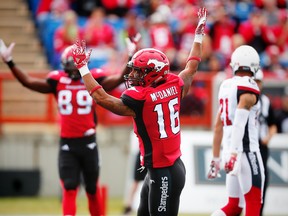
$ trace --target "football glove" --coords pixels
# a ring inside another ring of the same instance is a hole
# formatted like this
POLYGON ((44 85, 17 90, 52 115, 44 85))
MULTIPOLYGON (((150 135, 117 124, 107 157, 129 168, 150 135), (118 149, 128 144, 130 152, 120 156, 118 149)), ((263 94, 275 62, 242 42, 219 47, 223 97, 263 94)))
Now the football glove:
POLYGON ((2 39, 0 39, 0 53, 1 57, 4 62, 8 62, 12 60, 12 51, 15 45, 15 43, 11 43, 7 49, 7 47, 2 39))
POLYGON ((77 40, 75 44, 73 46, 72 50, 72 54, 75 66, 79 69, 83 67, 83 66, 88 64, 92 50, 91 48, 86 54, 86 44, 85 40, 79 41, 81 40, 77 40))
POLYGON ((218 177, 220 178, 221 176, 219 172, 220 170, 220 160, 221 162, 220 158, 213 158, 210 164, 210 169, 208 173, 208 179, 214 179, 214 178, 218 177))
POLYGON ((235 164, 237 160, 237 156, 233 154, 230 156, 230 157, 229 161, 225 163, 225 172, 227 173, 231 172, 234 168, 235 164))
POLYGON ((207 18, 207 9, 203 7, 198 10, 198 17, 199 19, 198 24, 195 31, 195 37, 194 42, 202 43, 203 37, 205 35, 204 31, 205 31, 206 22, 207 18))
POLYGON ((200 8, 198 11, 198 17, 199 19, 198 24, 195 31, 195 34, 202 35, 204 35, 205 25, 206 27, 207 13, 207 9, 205 8, 200 8))
POLYGON ((139 41, 141 38, 141 34, 139 33, 138 32, 134 38, 132 38, 132 42, 129 37, 125 38, 125 40, 128 52, 129 57, 132 57, 134 54, 137 48, 137 45, 139 41))

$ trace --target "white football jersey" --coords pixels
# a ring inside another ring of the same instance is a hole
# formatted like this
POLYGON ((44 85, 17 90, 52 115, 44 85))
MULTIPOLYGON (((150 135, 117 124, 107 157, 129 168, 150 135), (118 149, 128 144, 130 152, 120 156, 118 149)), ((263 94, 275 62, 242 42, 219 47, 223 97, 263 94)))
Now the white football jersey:
MULTIPOLYGON (((218 96, 219 108, 220 108, 221 116, 220 116, 223 126, 223 137, 222 141, 224 153, 230 153, 231 137, 232 131, 232 127, 237 106, 241 94, 246 93, 254 93, 258 99, 259 93, 259 89, 256 83, 252 78, 247 76, 243 77, 238 76, 234 76, 234 77, 226 80, 221 84, 218 96)), ((257 119, 258 117, 259 107, 256 103, 251 109, 247 123, 246 123, 244 135, 241 146, 237 149, 242 152, 259 151, 258 136, 258 123, 257 119)))

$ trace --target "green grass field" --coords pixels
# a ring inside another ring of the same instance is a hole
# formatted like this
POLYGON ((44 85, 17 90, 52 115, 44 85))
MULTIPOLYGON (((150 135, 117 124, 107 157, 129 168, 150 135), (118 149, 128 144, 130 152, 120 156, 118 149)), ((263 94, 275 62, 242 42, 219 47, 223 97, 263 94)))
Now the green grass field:
MULTIPOLYGON (((61 205, 59 197, 19 197, 15 198, 0 198, 0 216, 6 216, 10 215, 17 216, 22 215, 28 216, 42 215, 40 216, 55 215, 61 215, 61 205)), ((107 205, 107 216, 121 216, 123 205, 123 198, 109 198, 107 205)), ((87 207, 87 201, 85 197, 79 196, 77 203, 77 215, 89 215, 87 207)), ((179 216, 208 216, 208 214, 179 214, 179 216)), ((130 216, 135 216, 135 213, 130 216)))
MULTIPOLYGON (((59 197, 18 197, 16 198, 0 198, 0 216, 9 215, 61 215, 61 205, 59 197)), ((113 216, 120 215, 123 207, 123 199, 119 198, 109 198, 107 205, 107 216, 113 216)), ((77 215, 89 215, 87 207, 87 201, 85 197, 79 197, 77 203, 77 215)), ((193 215, 191 214, 187 215, 182 214, 181 216, 207 216, 205 215, 197 214, 193 215)))

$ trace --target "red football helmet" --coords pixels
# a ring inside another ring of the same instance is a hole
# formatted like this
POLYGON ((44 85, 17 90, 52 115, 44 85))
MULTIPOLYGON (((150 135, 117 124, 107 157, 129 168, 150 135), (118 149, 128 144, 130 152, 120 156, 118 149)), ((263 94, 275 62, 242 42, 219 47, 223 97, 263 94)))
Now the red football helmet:
POLYGON ((81 78, 81 76, 76 66, 75 66, 72 54, 72 47, 74 46, 69 46, 62 52, 61 59, 62 66, 64 70, 68 75, 71 79, 76 80, 77 80, 81 78))
POLYGON ((140 50, 133 55, 132 59, 128 62, 127 67, 132 69, 131 73, 125 76, 125 79, 128 83, 128 85, 136 86, 136 85, 145 87, 155 83, 159 81, 164 78, 169 72, 170 65, 167 56, 162 52, 158 50, 151 48, 146 48, 140 50))

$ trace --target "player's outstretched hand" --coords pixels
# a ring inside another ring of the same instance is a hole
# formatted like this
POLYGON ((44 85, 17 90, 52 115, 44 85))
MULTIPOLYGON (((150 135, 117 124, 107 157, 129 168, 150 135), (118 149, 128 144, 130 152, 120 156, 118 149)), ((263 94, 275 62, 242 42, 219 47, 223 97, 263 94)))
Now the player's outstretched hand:
POLYGON ((195 33, 197 35, 204 35, 205 33, 204 34, 206 24, 207 16, 207 10, 204 6, 202 9, 201 7, 198 11, 198 17, 199 19, 198 24, 196 28, 195 33))
POLYGON ((137 33, 135 37, 134 37, 131 41, 129 37, 125 38, 125 40, 128 52, 129 57, 132 57, 137 49, 138 42, 139 42, 141 38, 141 34, 139 33, 137 33))
POLYGON ((225 163, 225 172, 227 173, 231 172, 234 168, 235 164, 237 160, 237 156, 233 154, 230 156, 230 157, 229 161, 225 163))
POLYGON ((12 60, 12 51, 15 45, 15 43, 11 43, 7 49, 7 47, 2 39, 0 39, 0 53, 1 57, 4 62, 8 62, 12 60))
POLYGON ((220 158, 216 158, 212 159, 212 160, 210 164, 210 168, 207 176, 208 178, 209 179, 213 179, 217 177, 221 177, 220 172, 219 174, 220 170, 220 158))
POLYGON ((85 40, 77 40, 73 46, 72 50, 72 54, 74 62, 77 68, 79 69, 85 65, 87 65, 91 55, 92 49, 90 49, 86 54, 86 44, 85 40))

